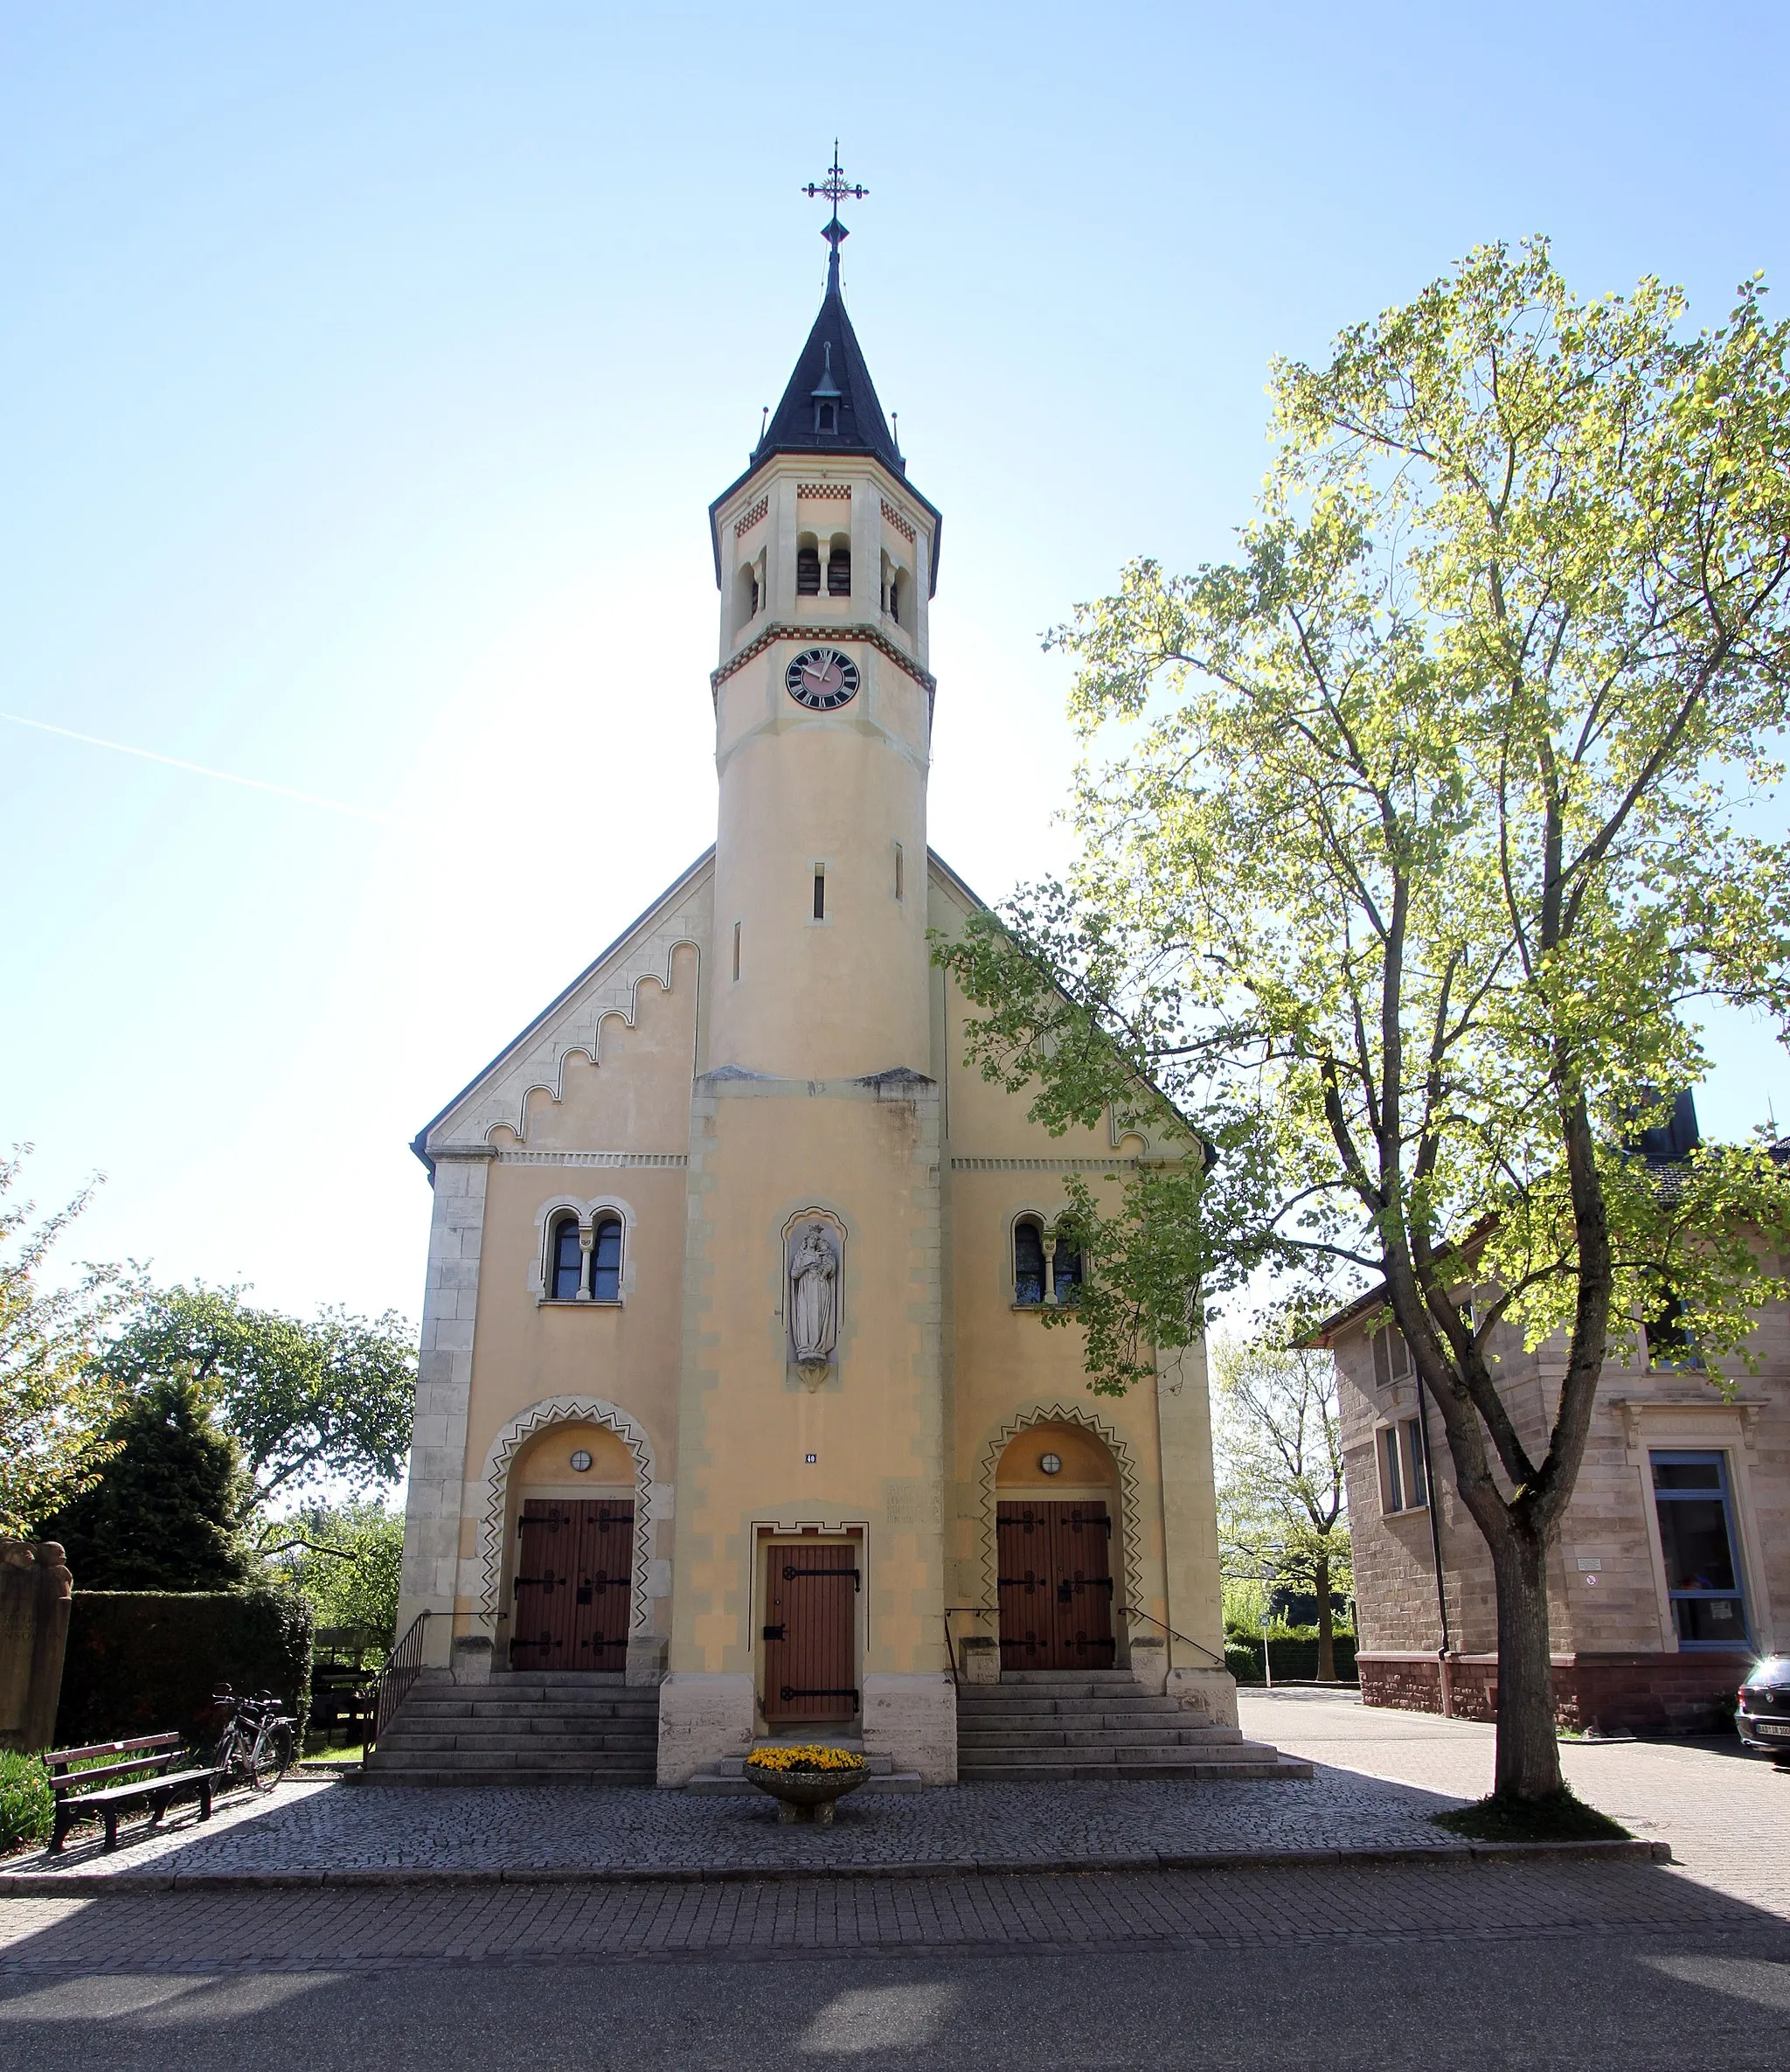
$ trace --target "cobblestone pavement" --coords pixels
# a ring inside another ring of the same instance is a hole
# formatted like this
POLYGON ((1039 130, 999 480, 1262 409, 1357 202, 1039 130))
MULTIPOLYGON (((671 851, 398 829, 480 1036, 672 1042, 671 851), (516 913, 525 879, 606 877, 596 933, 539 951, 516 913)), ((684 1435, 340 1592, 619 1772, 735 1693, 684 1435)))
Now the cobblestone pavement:
POLYGON ((316 1876, 399 1870, 434 1875, 502 1869, 507 1873, 935 1865, 963 1867, 1066 1862, 1150 1861, 1155 1856, 1391 1847, 1458 1848, 1428 1818, 1448 1797, 1335 1770, 1311 1779, 1237 1783, 1100 1783, 967 1785, 908 1795, 859 1795, 841 1803, 832 1828, 779 1825, 775 1804, 766 1797, 710 1797, 635 1788, 544 1787, 448 1789, 287 1783, 269 1800, 223 1802, 210 1825, 178 1810, 159 1834, 136 1830, 109 1856, 94 1839, 58 1856, 7 1858, 6 1872, 144 1873, 173 1879, 236 1874, 316 1876))
POLYGON ((1564 1938, 1657 1931, 1778 1930, 1790 1954, 1790 1935, 1746 1906, 1652 1865, 1564 1860, 1545 1863, 1444 1862, 1204 1871, 928 1876, 729 1882, 395 1887, 10 1899, 0 1904, 0 1971, 163 1972, 697 1955, 806 1957, 819 1952, 1022 1951, 1034 1956, 1098 1947, 1137 1949, 1368 1940, 1376 1943, 1453 1937, 1564 1938))
MULTIPOLYGON (((1641 1837, 1668 1841, 1683 1875, 1771 1912, 1790 1917, 1790 1775, 1741 1753, 1736 1738, 1562 1743, 1563 1766, 1574 1791, 1641 1837)), ((1245 1691, 1239 1700, 1245 1732, 1327 1768, 1322 1774, 1379 1778, 1447 1797, 1476 1798, 1492 1789, 1495 1729, 1489 1725, 1363 1706, 1356 1699, 1308 1690, 1266 1695, 1245 1691)))

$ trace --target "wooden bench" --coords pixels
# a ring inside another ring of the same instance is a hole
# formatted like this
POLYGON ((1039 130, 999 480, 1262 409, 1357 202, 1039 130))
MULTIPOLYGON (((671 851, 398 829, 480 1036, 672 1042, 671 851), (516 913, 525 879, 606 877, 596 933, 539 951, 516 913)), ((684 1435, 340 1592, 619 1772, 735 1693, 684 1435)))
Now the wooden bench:
POLYGON ((119 1813, 139 1804, 151 1808, 150 1828, 157 1825, 175 1793, 190 1786, 197 1787, 202 1821, 211 1818, 215 1772, 206 1768, 173 1769, 182 1748, 182 1735, 173 1732, 47 1752, 43 1757, 55 1797, 53 1833, 49 1853, 61 1853, 68 1830, 78 1820, 97 1812, 105 1823, 105 1851, 116 1850, 119 1813), (78 1770, 70 1767, 77 1763, 111 1755, 124 1759, 78 1770), (104 1780, 128 1775, 134 1781, 105 1784, 104 1780))

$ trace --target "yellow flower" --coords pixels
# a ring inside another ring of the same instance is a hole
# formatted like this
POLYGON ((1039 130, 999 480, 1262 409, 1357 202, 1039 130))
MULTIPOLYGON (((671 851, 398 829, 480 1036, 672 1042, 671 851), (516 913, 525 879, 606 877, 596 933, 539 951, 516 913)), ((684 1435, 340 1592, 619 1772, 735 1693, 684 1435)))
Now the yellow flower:
POLYGON ((803 1771, 854 1771, 865 1768, 864 1757, 853 1752, 823 1744, 777 1744, 755 1749, 747 1759, 749 1768, 778 1772, 803 1771))

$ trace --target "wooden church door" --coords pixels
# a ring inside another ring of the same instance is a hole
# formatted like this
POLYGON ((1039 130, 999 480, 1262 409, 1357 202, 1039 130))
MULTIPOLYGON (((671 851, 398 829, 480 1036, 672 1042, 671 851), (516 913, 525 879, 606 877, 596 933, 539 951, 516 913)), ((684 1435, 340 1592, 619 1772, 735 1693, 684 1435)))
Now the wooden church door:
POLYGON ((1112 1626, 1114 1586, 1110 1572, 1111 1522, 1104 1502, 998 1502, 996 1517, 1001 1662, 1003 1670, 1095 1668, 1112 1666, 1115 1653, 1112 1626))
POLYGON ((631 1601, 633 1505, 624 1501, 525 1499, 519 1524, 510 1652, 511 1666, 519 1669, 619 1670, 624 1668, 631 1601))
POLYGON ((856 1679, 856 1597, 862 1585, 857 1546, 835 1543, 802 1546, 774 1543, 767 1550, 764 1710, 768 1723, 778 1725, 805 1721, 837 1723, 850 1720, 860 1708, 856 1679))

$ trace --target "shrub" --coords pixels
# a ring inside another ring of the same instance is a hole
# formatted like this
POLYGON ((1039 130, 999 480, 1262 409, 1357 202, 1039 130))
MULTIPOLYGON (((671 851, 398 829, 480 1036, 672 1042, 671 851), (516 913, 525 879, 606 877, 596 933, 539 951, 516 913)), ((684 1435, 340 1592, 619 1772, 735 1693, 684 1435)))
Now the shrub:
POLYGON ((38 1756, 13 1750, 0 1750, 0 1850, 10 1849, 21 1843, 48 1844, 52 1829, 53 1801, 46 1771, 38 1756))
POLYGON ((177 1729, 195 1749, 212 1742, 221 1723, 211 1694, 224 1682, 240 1695, 265 1689, 274 1693, 295 1715, 302 1745, 309 1704, 312 1616, 309 1606, 293 1592, 265 1588, 228 1592, 184 1593, 80 1591, 74 1593, 57 1729, 59 1744, 67 1746, 177 1729))
MULTIPOLYGON (((1270 1628, 1268 1635, 1275 1680, 1315 1682, 1317 1675, 1318 1644, 1315 1628, 1270 1628)), ((1239 1682, 1259 1685, 1264 1682, 1262 1634, 1232 1628, 1225 1635, 1226 1665, 1239 1682)), ((1338 1681, 1349 1684, 1356 1680, 1355 1635, 1340 1629, 1333 1634, 1335 1667, 1338 1681)))

